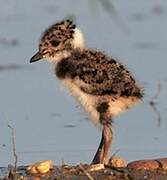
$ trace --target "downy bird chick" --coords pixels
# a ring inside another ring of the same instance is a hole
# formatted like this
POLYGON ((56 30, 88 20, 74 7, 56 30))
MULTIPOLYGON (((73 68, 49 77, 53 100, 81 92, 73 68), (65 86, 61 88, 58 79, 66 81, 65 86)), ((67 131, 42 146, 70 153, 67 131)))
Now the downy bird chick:
POLYGON ((99 51, 86 48, 83 35, 73 22, 69 20, 65 20, 52 25, 44 32, 40 41, 38 52, 31 58, 30 63, 43 59, 52 62, 54 67, 56 76, 78 101, 84 109, 89 115, 92 122, 101 126, 102 130, 102 136, 100 144, 92 162, 94 164, 100 163, 107 164, 109 160, 109 152, 112 141, 112 119, 114 117, 130 107, 139 102, 142 97, 142 91, 132 75, 130 73, 121 63, 99 51))

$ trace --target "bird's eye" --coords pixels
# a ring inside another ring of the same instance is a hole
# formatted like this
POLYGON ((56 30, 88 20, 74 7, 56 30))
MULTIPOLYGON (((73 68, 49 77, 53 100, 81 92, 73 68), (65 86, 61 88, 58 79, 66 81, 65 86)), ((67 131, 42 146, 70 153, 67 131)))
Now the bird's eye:
POLYGON ((53 40, 49 43, 51 43, 51 45, 55 47, 59 45, 60 43, 61 42, 57 40, 53 40))

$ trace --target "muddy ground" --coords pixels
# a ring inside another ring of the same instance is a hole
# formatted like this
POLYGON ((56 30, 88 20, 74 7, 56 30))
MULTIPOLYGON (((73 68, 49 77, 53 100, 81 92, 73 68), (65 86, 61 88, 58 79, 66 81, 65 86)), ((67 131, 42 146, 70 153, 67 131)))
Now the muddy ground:
POLYGON ((110 165, 107 165, 103 167, 99 166, 95 167, 91 165, 86 165, 81 164, 74 166, 63 165, 61 166, 55 166, 46 173, 44 174, 37 173, 33 174, 31 174, 26 171, 27 167, 28 166, 21 166, 17 168, 17 173, 14 172, 14 168, 10 166, 8 169, 8 173, 5 177, 1 179, 6 180, 58 180, 167 180, 166 158, 164 159, 165 158, 158 160, 145 160, 135 161, 130 163, 125 167, 120 168, 118 167, 114 167, 110 165))

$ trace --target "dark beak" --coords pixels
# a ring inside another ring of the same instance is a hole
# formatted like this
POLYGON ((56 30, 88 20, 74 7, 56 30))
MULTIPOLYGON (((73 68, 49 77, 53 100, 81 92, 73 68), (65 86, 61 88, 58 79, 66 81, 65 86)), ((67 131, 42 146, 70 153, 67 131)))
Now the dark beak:
POLYGON ((30 63, 32 63, 42 59, 43 57, 41 53, 39 52, 38 52, 30 59, 30 63))

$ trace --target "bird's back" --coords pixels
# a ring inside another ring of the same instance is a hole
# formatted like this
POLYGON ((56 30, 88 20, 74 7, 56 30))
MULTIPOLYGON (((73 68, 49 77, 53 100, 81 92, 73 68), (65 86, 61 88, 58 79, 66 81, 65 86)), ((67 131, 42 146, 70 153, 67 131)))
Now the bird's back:
POLYGON ((60 79, 67 78, 73 79, 73 81, 77 80, 78 83, 80 80, 80 85, 78 84, 80 86, 81 90, 88 94, 101 96, 110 95, 115 95, 125 97, 133 96, 138 98, 142 98, 142 93, 136 82, 128 70, 120 63, 112 58, 105 55, 102 52, 98 51, 89 50, 86 50, 82 51, 74 51, 71 56, 60 61, 56 67, 56 74, 60 79))

